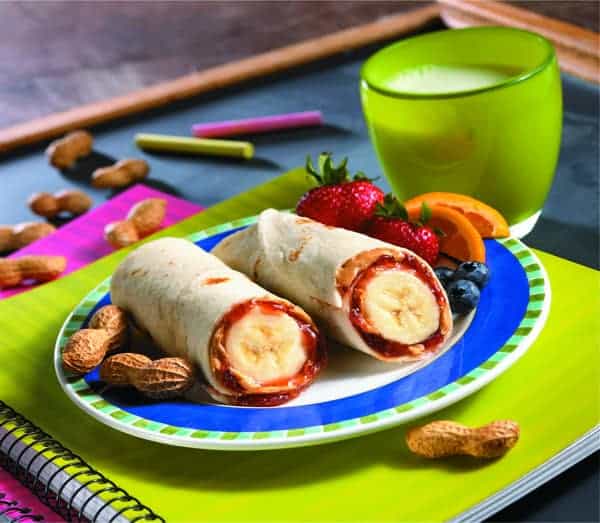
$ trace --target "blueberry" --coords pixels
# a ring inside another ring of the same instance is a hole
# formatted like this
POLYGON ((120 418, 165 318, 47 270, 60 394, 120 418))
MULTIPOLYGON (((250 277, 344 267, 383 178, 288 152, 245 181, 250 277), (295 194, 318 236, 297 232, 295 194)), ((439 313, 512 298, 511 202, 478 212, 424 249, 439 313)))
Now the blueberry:
POLYGON ((468 280, 476 284, 481 290, 487 283, 490 276, 490 272, 488 266, 484 263, 473 261, 467 261, 469 262, 464 262, 459 265, 454 274, 454 280, 468 280))
POLYGON ((476 284, 469 280, 459 279, 451 282, 447 288, 447 293, 452 311, 458 314, 466 314, 476 307, 480 298, 480 291, 476 284))
POLYGON ((446 288, 449 283, 453 280, 455 271, 447 267, 441 266, 434 269, 435 274, 444 288, 446 288))

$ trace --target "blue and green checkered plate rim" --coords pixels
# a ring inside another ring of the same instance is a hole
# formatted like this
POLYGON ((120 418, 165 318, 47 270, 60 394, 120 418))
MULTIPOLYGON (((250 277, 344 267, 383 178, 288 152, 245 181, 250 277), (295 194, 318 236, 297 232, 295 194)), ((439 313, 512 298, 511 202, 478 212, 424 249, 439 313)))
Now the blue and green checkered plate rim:
MULTIPOLYGON (((84 379, 64 372, 60 363, 62 352, 70 336, 80 328, 91 311, 110 290, 110 277, 101 283, 84 298, 67 319, 58 336, 55 353, 55 368, 60 384, 80 408, 112 427, 135 436, 172 445, 201 448, 248 449, 300 446, 339 440, 388 428, 434 412, 463 398, 482 387, 503 371, 521 356, 538 335, 546 319, 550 298, 550 287, 543 267, 533 252, 516 238, 496 239, 515 256, 524 270, 529 284, 529 298, 526 311, 517 329, 502 347, 487 360, 460 378, 431 393, 406 403, 365 416, 324 425, 317 425, 301 428, 263 432, 223 432, 173 426, 143 418, 125 411, 107 401, 92 390, 84 379)), ((255 223, 258 216, 252 216, 214 226, 186 237, 194 242, 255 223)))

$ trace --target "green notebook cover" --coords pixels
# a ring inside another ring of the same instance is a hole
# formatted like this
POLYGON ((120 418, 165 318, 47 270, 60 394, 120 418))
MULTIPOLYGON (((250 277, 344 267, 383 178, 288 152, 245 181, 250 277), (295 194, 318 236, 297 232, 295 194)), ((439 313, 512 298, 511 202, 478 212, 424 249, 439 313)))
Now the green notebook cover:
MULTIPOLYGON (((541 252, 537 252, 550 277, 552 296, 550 316, 539 338, 514 366, 479 392, 436 414, 435 419, 451 419, 471 425, 480 425, 495 419, 509 418, 520 422, 522 433, 518 445, 501 460, 481 461, 465 458, 430 461, 409 454, 404 442, 405 426, 329 445, 285 450, 246 452, 219 452, 170 447, 138 439, 105 427, 79 410, 61 391, 52 367, 53 344, 64 319, 85 294, 112 272, 129 250, 122 250, 58 281, 0 303, 0 397, 169 521, 237 522, 324 521, 429 521, 450 519, 511 484, 597 426, 600 412, 600 357, 600 297, 598 272, 541 252)), ((254 214, 267 207, 291 208, 309 184, 300 168, 220 204, 153 236, 182 236, 227 221, 254 214)))

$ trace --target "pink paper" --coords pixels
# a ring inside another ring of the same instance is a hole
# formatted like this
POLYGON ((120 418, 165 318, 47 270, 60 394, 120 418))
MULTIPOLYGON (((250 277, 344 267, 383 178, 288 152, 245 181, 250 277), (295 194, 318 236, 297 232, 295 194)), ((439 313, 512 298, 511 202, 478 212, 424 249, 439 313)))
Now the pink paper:
MULTIPOLYGON (((202 207, 182 199, 174 197, 143 185, 136 185, 81 216, 62 226, 54 233, 33 243, 9 256, 10 257, 19 257, 26 254, 49 255, 61 255, 67 257, 67 267, 62 276, 74 271, 114 251, 102 236, 105 225, 111 222, 124 219, 132 205, 146 198, 157 197, 167 200, 167 209, 163 227, 173 224, 201 211, 202 207)), ((32 285, 0 290, 0 300, 36 287, 32 285)))
POLYGON ((44 517, 47 522, 64 522, 64 520, 41 502, 38 498, 6 471, 0 467, 0 494, 5 494, 0 500, 0 512, 4 512, 6 516, 16 519, 22 517, 19 521, 28 522, 35 520, 29 517, 25 517, 17 511, 8 511, 7 506, 4 502, 17 502, 16 508, 31 508, 29 515, 33 516, 40 515, 44 517))

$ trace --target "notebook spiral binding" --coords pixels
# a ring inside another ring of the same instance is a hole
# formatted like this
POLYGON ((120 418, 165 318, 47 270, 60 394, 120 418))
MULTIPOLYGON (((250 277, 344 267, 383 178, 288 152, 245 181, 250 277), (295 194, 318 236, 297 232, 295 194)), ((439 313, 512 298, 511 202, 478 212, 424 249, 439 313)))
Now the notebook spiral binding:
MULTIPOLYGON (((163 518, 89 465, 79 456, 70 451, 49 435, 6 404, 0 400, 0 427, 5 433, 0 439, 0 465, 31 491, 46 505, 69 522, 94 522, 104 521, 102 513, 110 506, 114 515, 106 521, 113 523, 123 516, 132 523, 143 521, 166 522, 163 518), (88 487, 93 487, 94 491, 77 510, 74 506, 74 501, 81 492, 88 487), (54 491, 51 487, 58 474, 65 472, 70 476, 54 491), (91 517, 84 515, 92 500, 101 502, 91 517), (77 487, 65 500, 66 488, 75 479, 78 483, 77 487), (43 482, 42 475, 50 464, 54 464, 55 471, 43 482), (20 442, 24 443, 22 450, 14 458, 13 451, 20 442), (26 452, 31 450, 35 445, 35 453, 24 462, 23 458, 26 452), (32 464, 43 456, 43 464, 36 469, 32 464), (4 448, 7 441, 11 442, 5 450, 4 448)), ((24 521, 25 516, 31 520, 44 521, 43 517, 32 517, 28 508, 17 508, 16 503, 12 501, 3 501, 0 497, 0 516, 9 511, 21 511, 19 518, 12 521, 24 521), (3 508, 2 503, 11 505, 7 508, 3 508)))

